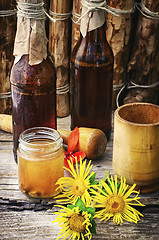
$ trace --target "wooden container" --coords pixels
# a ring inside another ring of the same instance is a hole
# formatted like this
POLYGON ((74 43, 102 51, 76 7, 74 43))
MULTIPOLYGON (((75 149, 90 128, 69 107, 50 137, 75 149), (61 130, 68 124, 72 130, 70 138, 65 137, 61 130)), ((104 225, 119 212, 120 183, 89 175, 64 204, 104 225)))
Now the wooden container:
POLYGON ((126 82, 127 65, 129 56, 130 48, 131 26, 132 28, 132 19, 133 13, 132 15, 131 11, 134 7, 135 0, 108 0, 107 3, 108 7, 114 8, 114 12, 116 10, 119 16, 117 17, 110 13, 107 14, 107 29, 106 33, 107 39, 113 51, 114 57, 114 69, 113 86, 113 90, 112 105, 113 109, 116 109, 116 97, 119 91, 123 86, 126 82))
POLYGON ((73 0, 73 4, 72 19, 72 45, 71 47, 72 51, 75 46, 80 37, 80 22, 76 23, 81 14, 81 0, 73 0))
POLYGON ((120 179, 121 176, 127 178, 127 183, 131 185, 135 183, 140 188, 142 192, 149 192, 159 188, 159 183, 159 106, 147 103, 129 103, 131 104, 126 104, 120 107, 115 111, 114 128, 113 156, 113 169, 120 179))
MULTIPOLYGON (((139 17, 138 22, 134 28, 136 28, 136 33, 134 34, 134 38, 132 38, 133 43, 132 46, 132 50, 128 65, 128 72, 129 80, 138 85, 142 86, 146 93, 148 99, 147 102, 157 104, 158 99, 159 95, 159 55, 159 13, 158 15, 159 9, 159 1, 149 0, 142 0, 141 5, 138 11, 139 13, 139 17)), ((134 101, 133 97, 139 93, 130 92, 130 98, 132 103, 134 101)), ((142 100, 142 92, 140 95, 142 100)))
POLYGON ((51 0, 50 3, 50 14, 54 21, 50 21, 49 30, 49 51, 54 60, 57 76, 56 90, 57 94, 57 116, 60 117, 64 117, 68 115, 69 115, 70 111, 69 106, 69 88, 70 60, 71 38, 71 16, 72 4, 72 0, 51 0))
POLYGON ((13 52, 14 42, 16 27, 16 17, 15 4, 15 0, 1 0, 0 3, 0 113, 5 113, 10 114, 11 112, 11 102, 10 81, 10 72, 13 62, 13 52))

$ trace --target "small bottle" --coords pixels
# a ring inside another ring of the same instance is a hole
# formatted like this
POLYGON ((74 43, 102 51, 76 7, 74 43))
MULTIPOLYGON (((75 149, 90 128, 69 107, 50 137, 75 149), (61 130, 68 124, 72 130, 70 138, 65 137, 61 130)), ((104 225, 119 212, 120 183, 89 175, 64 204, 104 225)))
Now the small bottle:
POLYGON ((18 2, 18 10, 17 31, 15 40, 14 51, 15 61, 11 71, 11 78, 12 104, 13 130, 13 150, 16 163, 17 161, 17 152, 19 135, 26 129, 39 126, 50 127, 56 129, 56 71, 53 63, 47 55, 47 40, 45 30, 45 15, 43 9, 43 0, 22 0, 18 2))
POLYGON ((62 146, 63 141, 60 134, 55 130, 51 128, 41 127, 37 127, 35 128, 31 128, 26 130, 20 134, 19 140, 19 144, 17 152, 18 156, 18 166, 19 186, 20 190, 24 193, 32 197, 41 198, 45 198, 52 197, 58 194, 60 192, 56 191, 57 185, 55 185, 58 179, 64 176, 64 150, 62 146))
POLYGON ((114 62, 113 53, 106 39, 106 25, 105 10, 98 9, 99 4, 103 3, 103 7, 106 1, 97 0, 95 1, 85 0, 82 8, 82 14, 81 25, 80 29, 81 33, 80 38, 73 50, 71 60, 71 92, 70 90, 71 98, 71 129, 74 129, 76 126, 81 127, 87 127, 98 128, 102 130, 106 135, 108 140, 110 139, 111 129, 112 101, 113 73, 113 64, 114 62), (93 7, 94 7, 94 10, 89 12, 87 7, 87 3, 93 7))

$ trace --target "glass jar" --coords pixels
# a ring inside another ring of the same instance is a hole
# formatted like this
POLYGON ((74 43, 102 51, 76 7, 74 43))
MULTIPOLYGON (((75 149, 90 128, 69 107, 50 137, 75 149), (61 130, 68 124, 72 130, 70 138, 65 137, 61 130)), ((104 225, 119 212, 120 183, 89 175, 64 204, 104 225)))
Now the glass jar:
POLYGON ((19 140, 19 144, 17 152, 18 158, 18 166, 19 186, 20 190, 24 193, 32 197, 37 198, 47 198, 52 197, 60 193, 56 191, 57 185, 55 185, 58 179, 64 176, 64 149, 62 145, 63 140, 62 139, 60 133, 53 129, 45 127, 37 127, 31 128, 26 130, 20 134, 19 140))

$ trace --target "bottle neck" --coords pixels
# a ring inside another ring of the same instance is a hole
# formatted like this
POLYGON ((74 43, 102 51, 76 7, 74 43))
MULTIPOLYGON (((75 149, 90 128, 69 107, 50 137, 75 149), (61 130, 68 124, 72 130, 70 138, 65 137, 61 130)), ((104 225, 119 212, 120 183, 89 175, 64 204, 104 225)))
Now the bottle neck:
POLYGON ((80 31, 83 37, 84 37, 88 34, 87 33, 100 27, 104 24, 106 17, 104 7, 106 3, 106 1, 104 0, 94 1, 86 0, 82 0, 82 5, 81 20, 80 31))
MULTIPOLYGON (((86 41, 89 41, 91 43, 97 43, 101 42, 105 41, 103 42, 107 41, 106 38, 106 20, 102 26, 91 31, 87 32, 87 34, 85 38, 86 38, 86 41)), ((83 38, 82 35, 81 33, 81 38, 83 38)))
POLYGON ((22 55, 27 54, 29 55, 29 64, 32 65, 40 64, 47 56, 47 40, 45 30, 45 14, 43 6, 43 1, 41 0, 19 0, 17 3, 18 12, 17 13, 17 30, 15 39, 14 48, 15 64, 21 59, 22 55))

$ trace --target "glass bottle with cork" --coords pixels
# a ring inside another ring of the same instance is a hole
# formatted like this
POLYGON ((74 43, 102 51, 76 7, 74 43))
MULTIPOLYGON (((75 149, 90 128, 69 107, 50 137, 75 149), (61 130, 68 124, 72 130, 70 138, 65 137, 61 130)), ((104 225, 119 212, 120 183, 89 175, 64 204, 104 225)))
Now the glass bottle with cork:
POLYGON ((11 72, 12 107, 13 127, 13 149, 15 160, 17 162, 17 152, 19 135, 26 129, 34 127, 48 127, 56 129, 56 73, 54 65, 47 54, 47 40, 45 30, 45 13, 42 0, 21 0, 17 1, 17 15, 18 18, 17 23, 17 29, 14 47, 14 52, 15 60, 11 72))
POLYGON ((82 7, 80 31, 80 38, 73 50, 71 58, 71 88, 70 92, 71 98, 71 130, 76 126, 80 127, 84 126, 85 127, 100 128, 106 135, 108 140, 110 139, 111 129, 112 101, 113 73, 113 66, 114 60, 113 53, 106 39, 106 10, 105 12, 106 0, 82 0, 82 7))

